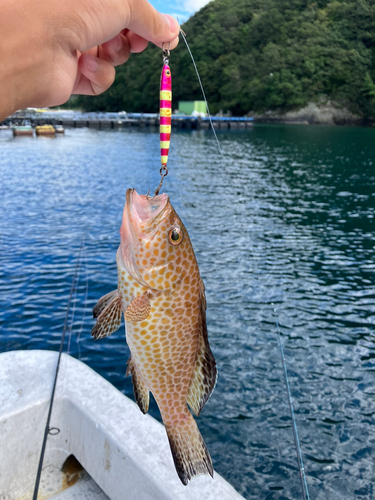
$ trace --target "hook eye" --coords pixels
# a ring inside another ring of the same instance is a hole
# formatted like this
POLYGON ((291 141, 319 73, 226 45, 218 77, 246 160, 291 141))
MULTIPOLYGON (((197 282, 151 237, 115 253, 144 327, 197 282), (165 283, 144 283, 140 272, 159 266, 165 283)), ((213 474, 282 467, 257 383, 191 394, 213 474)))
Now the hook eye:
POLYGON ((162 49, 165 55, 169 57, 170 55, 170 50, 171 42, 168 42, 168 49, 166 49, 164 48, 164 44, 166 44, 166 42, 162 42, 162 49))

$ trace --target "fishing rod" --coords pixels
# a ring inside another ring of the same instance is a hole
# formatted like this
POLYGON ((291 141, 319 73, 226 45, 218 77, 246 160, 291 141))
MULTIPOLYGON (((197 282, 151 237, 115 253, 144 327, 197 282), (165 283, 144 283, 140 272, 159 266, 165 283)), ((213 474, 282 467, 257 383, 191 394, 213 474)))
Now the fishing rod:
POLYGON ((45 427, 43 441, 39 461, 36 479, 34 489, 32 500, 37 500, 45 452, 47 440, 49 434, 54 435, 58 434, 60 430, 56 428, 51 428, 50 423, 52 412, 60 364, 63 347, 68 324, 68 320, 69 316, 72 299, 77 279, 81 261, 82 250, 84 245, 84 240, 83 238, 81 245, 76 265, 73 279, 70 291, 63 329, 61 339, 57 363, 55 371, 54 381, 51 396, 48 414, 45 427))
MULTIPOLYGON (((307 484, 305 471, 303 463, 302 452, 299 439, 297 425, 292 400, 289 381, 286 364, 277 313, 277 309, 274 309, 276 324, 278 335, 278 340, 281 356, 285 382, 288 397, 288 401, 292 423, 293 434, 297 457, 298 467, 300 474, 301 485, 303 496, 303 500, 310 500, 307 484)), ((185 33, 180 29, 180 33, 184 41, 193 63, 197 75, 209 118, 210 124, 216 140, 221 156, 224 157, 224 153, 222 149, 212 122, 207 99, 203 87, 199 73, 193 56, 187 41, 185 33)), ((244 218, 243 212, 241 212, 242 217, 244 218)), ((256 271, 258 275, 260 274, 256 271)))

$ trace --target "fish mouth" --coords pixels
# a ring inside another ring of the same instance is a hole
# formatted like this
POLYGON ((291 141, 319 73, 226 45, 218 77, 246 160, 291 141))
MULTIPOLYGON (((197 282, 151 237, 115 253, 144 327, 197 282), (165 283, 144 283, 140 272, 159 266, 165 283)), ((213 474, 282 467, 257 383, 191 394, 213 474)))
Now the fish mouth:
POLYGON ((122 262, 130 275, 142 285, 149 287, 147 283, 143 278, 136 258, 141 240, 152 240, 154 234, 161 221, 167 216, 168 210, 165 210, 168 202, 168 195, 164 194, 150 198, 145 195, 139 195, 134 188, 129 188, 126 193, 126 200, 120 232, 121 236, 121 250, 120 254, 122 262))
POLYGON ((127 190, 126 195, 126 204, 128 208, 128 214, 134 225, 147 222, 150 223, 162 213, 168 201, 168 194, 163 194, 150 198, 146 195, 140 195, 132 188, 127 190))

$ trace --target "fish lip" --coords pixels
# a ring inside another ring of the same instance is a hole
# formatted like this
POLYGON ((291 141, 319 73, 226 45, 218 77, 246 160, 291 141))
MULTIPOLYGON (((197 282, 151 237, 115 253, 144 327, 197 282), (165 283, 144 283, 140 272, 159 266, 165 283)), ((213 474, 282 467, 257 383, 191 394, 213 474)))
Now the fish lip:
POLYGON ((120 255, 122 263, 133 278, 145 287, 150 288, 149 284, 143 279, 136 261, 135 254, 135 249, 139 244, 139 239, 152 234, 154 230, 147 231, 147 229, 139 230, 138 224, 149 225, 151 229, 154 223, 159 224, 168 214, 168 210, 165 210, 169 199, 168 194, 163 194, 149 199, 144 195, 139 195, 133 187, 126 191, 126 199, 123 220, 123 224, 120 231, 121 235, 121 251, 120 255), (155 210, 151 210, 151 202, 160 204, 155 210))
POLYGON ((128 215, 130 220, 134 223, 135 221, 144 223, 146 222, 150 223, 162 213, 168 202, 168 195, 164 193, 160 195, 149 198, 145 195, 139 195, 134 188, 129 188, 126 193, 126 202, 128 209, 128 215), (158 208, 150 210, 153 206, 158 208))

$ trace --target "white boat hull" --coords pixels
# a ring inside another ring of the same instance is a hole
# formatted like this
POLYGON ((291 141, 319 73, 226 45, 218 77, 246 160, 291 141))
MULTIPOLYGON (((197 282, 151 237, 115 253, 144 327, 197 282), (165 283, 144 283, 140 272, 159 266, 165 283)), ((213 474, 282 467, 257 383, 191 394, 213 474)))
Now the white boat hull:
MULTIPOLYGON (((89 496, 72 495, 74 487, 69 488, 70 496, 57 496, 52 498, 87 498, 101 500, 108 497, 112 500, 202 500, 239 500, 244 499, 216 472, 214 479, 204 476, 196 478, 186 487, 181 484, 176 474, 165 431, 162 425, 149 415, 142 415, 136 404, 83 363, 67 355, 62 355, 61 363, 51 422, 51 426, 61 430, 57 435, 49 435, 43 469, 40 499, 51 498, 43 488, 48 482, 45 478, 49 471, 52 477, 55 470, 60 474, 61 468, 68 456, 73 455, 93 479, 89 496)), ((29 500, 32 496, 46 421, 57 359, 57 353, 48 351, 14 351, 0 354, 0 500, 29 500)), ((62 480, 58 474, 56 481, 62 480)))

